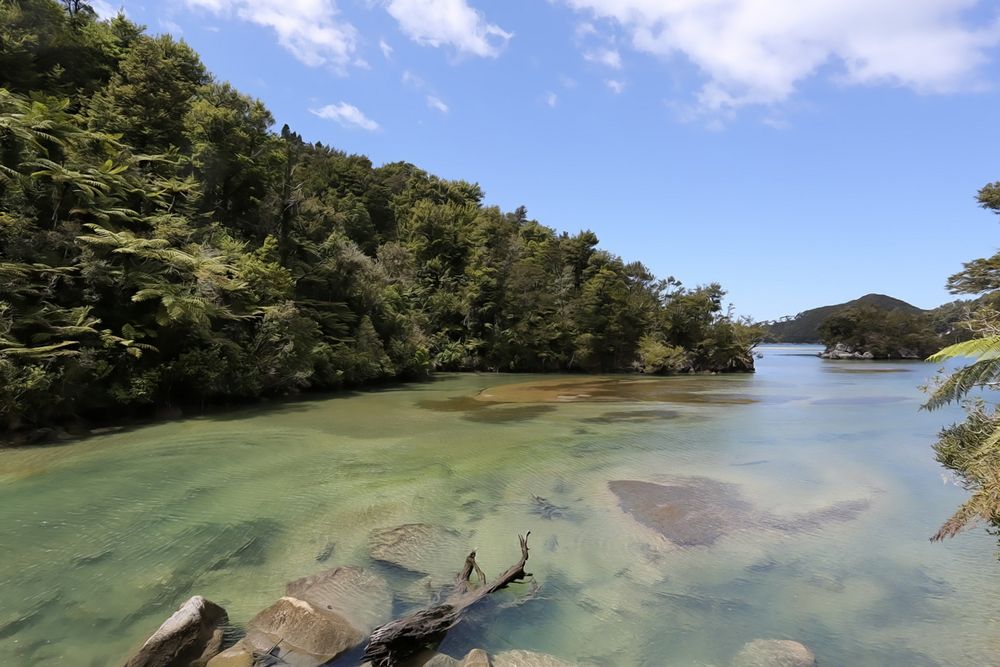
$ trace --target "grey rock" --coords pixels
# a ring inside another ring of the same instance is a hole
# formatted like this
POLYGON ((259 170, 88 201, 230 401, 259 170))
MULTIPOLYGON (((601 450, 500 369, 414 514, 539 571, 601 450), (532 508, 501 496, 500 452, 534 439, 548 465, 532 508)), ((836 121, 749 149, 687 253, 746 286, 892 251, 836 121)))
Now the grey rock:
POLYGON ((815 658, 811 650, 799 642, 788 640, 772 640, 758 639, 747 643, 735 657, 732 663, 733 667, 815 667, 816 663, 815 658))
POLYGON ((227 613, 222 607, 198 595, 188 600, 149 637, 138 651, 125 663, 126 667, 202 667, 221 650, 223 627, 228 621, 227 613))
POLYGON ((522 650, 508 650, 500 653, 494 656, 492 662, 492 667, 575 667, 574 663, 570 663, 551 655, 522 650))

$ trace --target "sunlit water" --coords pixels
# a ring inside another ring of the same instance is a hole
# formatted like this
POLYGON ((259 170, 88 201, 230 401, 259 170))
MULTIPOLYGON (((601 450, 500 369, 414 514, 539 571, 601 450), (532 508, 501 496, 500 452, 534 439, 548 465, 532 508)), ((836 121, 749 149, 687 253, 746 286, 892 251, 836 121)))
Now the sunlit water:
POLYGON ((945 480, 930 451, 935 432, 959 413, 919 413, 920 386, 935 369, 919 363, 830 362, 804 354, 814 348, 765 347, 755 376, 624 378, 622 383, 589 385, 582 376, 442 375, 432 382, 249 409, 114 433, 56 447, 0 451, 0 661, 6 665, 115 665, 189 595, 201 594, 224 605, 237 626, 281 595, 285 582, 342 563, 376 568, 399 593, 395 613, 422 602, 417 576, 370 561, 367 544, 371 530, 418 521, 453 528, 462 534, 457 553, 438 554, 428 568, 442 582, 460 569, 466 550, 474 547, 487 574, 494 575, 518 558, 517 533, 532 530, 529 569, 541 588, 519 606, 530 585, 499 593, 452 633, 441 648, 455 656, 471 647, 534 649, 589 665, 727 665, 744 643, 756 638, 792 638, 812 647, 821 665, 988 665, 1000 661, 1000 572, 995 539, 978 530, 940 545, 927 540, 966 494, 945 480), (868 501, 856 517, 789 531, 751 520, 704 546, 679 547, 622 511, 608 484, 612 480, 671 482, 696 477, 727 482, 759 516, 791 516, 844 501, 868 501), (543 513, 533 496, 544 497, 558 511, 543 513))

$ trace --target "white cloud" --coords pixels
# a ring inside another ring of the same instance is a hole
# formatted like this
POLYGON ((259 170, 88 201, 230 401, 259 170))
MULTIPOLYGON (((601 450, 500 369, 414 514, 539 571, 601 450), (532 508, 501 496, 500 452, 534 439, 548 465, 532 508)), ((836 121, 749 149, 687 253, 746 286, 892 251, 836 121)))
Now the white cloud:
POLYGON ((404 70, 401 79, 402 83, 419 89, 424 87, 425 83, 423 79, 409 70, 404 70))
POLYGON ((442 100, 435 96, 431 95, 426 97, 428 106, 439 111, 443 113, 448 113, 449 109, 448 105, 443 102, 442 100))
POLYGON ((606 86, 615 94, 620 94, 624 91, 626 84, 624 81, 612 79, 607 79, 605 82, 606 86))
POLYGON ((392 46, 387 43, 384 39, 379 39, 379 46, 385 59, 390 60, 392 56, 394 50, 392 46))
POLYGON ((558 97, 556 93, 550 91, 546 93, 545 102, 549 107, 553 107, 557 106, 558 101, 558 97))
POLYGON ((322 118, 336 121, 345 128, 360 128, 369 131, 374 131, 380 128, 378 123, 366 116, 361 110, 354 106, 343 101, 338 104, 330 104, 318 109, 309 109, 310 113, 322 118))
POLYGON ((359 37, 355 27, 340 17, 335 0, 185 0, 189 6, 208 10, 217 14, 234 14, 243 20, 272 29, 276 32, 280 44, 306 65, 313 66, 329 65, 342 72, 353 61, 359 37))
POLYGON ((169 19, 161 18, 159 21, 160 26, 165 30, 175 36, 183 34, 182 28, 175 22, 169 19))
POLYGON ((395 18, 404 33, 419 44, 437 47, 449 44, 459 52, 484 57, 496 57, 513 35, 495 24, 489 23, 481 13, 469 6, 465 0, 388 0, 386 8, 390 15, 395 18))
POLYGON ((611 48, 602 48, 591 50, 584 53, 583 58, 589 62, 597 63, 617 70, 622 68, 622 62, 620 54, 617 49, 611 48))
POLYGON ((125 13, 124 7, 120 3, 117 7, 106 0, 89 0, 88 3, 97 15, 99 19, 104 20, 115 18, 119 13, 125 13))
POLYGON ((835 78, 846 84, 888 84, 908 87, 920 92, 949 92, 978 84, 979 69, 990 61, 989 50, 1000 43, 1000 20, 978 27, 964 13, 988 3, 981 0, 658 0, 563 0, 566 4, 597 19, 614 21, 628 36, 636 50, 666 58, 679 56, 696 65, 706 81, 697 97, 703 110, 721 112, 752 104, 772 105, 789 99, 800 83, 831 64, 839 74, 835 78))

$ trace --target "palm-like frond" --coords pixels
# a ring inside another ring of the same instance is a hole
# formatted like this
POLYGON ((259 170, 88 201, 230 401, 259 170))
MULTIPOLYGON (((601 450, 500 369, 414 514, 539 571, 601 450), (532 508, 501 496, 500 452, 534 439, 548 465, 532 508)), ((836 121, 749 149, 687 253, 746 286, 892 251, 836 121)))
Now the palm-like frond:
POLYGON ((946 378, 934 387, 930 397, 924 405, 924 409, 932 410, 962 399, 971 391, 978 388, 995 386, 1000 380, 1000 357, 993 357, 983 359, 954 371, 946 378))

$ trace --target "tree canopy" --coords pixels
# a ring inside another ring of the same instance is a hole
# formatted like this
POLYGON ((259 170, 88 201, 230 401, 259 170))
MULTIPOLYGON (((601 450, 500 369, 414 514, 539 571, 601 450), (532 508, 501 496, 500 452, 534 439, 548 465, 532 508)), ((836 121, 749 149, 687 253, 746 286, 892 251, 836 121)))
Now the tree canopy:
POLYGON ((286 126, 275 132, 274 119, 262 103, 211 77, 192 48, 168 36, 151 36, 122 16, 101 22, 85 2, 18 0, 0 4, 0 429, 31 427, 82 417, 112 418, 168 405, 199 404, 425 375, 433 369, 523 371, 639 369, 648 372, 753 370, 751 351, 760 333, 722 310, 723 289, 717 285, 689 288, 602 250, 593 232, 559 233, 529 218, 523 207, 511 213, 485 204, 478 184, 441 179, 403 161, 375 167, 369 159, 305 140, 286 126))

